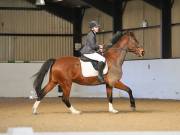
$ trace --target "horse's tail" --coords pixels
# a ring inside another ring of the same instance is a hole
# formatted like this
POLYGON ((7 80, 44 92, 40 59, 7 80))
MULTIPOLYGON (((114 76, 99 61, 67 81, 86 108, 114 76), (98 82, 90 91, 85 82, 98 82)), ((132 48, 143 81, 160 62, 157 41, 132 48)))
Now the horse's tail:
POLYGON ((35 90, 38 97, 40 97, 43 92, 41 89, 42 84, 45 76, 50 68, 51 68, 55 61, 55 59, 48 59, 41 67, 41 69, 34 75, 32 75, 36 77, 34 81, 33 86, 35 90))

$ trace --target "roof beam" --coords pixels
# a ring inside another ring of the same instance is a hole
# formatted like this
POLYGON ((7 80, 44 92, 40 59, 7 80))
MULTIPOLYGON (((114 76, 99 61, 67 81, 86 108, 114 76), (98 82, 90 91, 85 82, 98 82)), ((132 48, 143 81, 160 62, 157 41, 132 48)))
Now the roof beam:
POLYGON ((172 37, 170 36, 172 36, 171 32, 172 34, 171 29, 171 1, 169 0, 162 0, 161 16, 161 46, 162 50, 161 53, 162 51, 161 56, 163 58, 171 58, 172 56, 172 37))
MULTIPOLYGON (((62 18, 70 22, 71 23, 73 23, 73 18, 72 20, 73 16, 73 12, 72 8, 68 8, 64 7, 59 4, 51 2, 47 0, 45 0, 45 5, 37 5, 38 8, 41 9, 45 10, 50 13, 62 18)), ((25 0, 33 4, 35 4, 35 1, 37 0, 25 0)))
POLYGON ((144 0, 145 2, 159 9, 161 8, 161 0, 144 0))
POLYGON ((82 40, 82 22, 85 10, 84 8, 73 8, 73 46, 74 44, 73 48, 74 52, 73 51, 74 56, 78 56, 79 57, 81 55, 79 51, 79 45, 81 44, 82 40))
POLYGON ((114 0, 113 5, 113 32, 116 33, 117 31, 121 31, 122 29, 122 21, 123 9, 124 11, 123 6, 123 0, 114 0))
POLYGON ((98 9, 111 16, 113 15, 113 4, 110 2, 103 0, 104 1, 100 0, 81 0, 92 6, 98 9))
POLYGON ((72 8, 70 8, 64 7, 58 4, 54 3, 47 3, 46 1, 46 5, 42 7, 46 8, 44 9, 51 13, 59 17, 63 18, 68 21, 72 23, 73 23, 73 12, 72 8))
POLYGON ((122 14, 123 14, 127 5, 128 0, 124 0, 126 1, 122 0, 123 3, 122 8, 122 14))

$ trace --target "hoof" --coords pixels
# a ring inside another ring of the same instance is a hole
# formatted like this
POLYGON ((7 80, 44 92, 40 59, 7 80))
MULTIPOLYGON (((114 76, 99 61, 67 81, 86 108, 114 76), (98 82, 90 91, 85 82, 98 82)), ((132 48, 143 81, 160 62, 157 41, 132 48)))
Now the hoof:
POLYGON ((34 115, 38 115, 38 113, 36 111, 35 113, 31 113, 34 115))
POLYGON ((119 112, 118 110, 112 109, 114 110, 110 110, 108 111, 115 114, 119 112))
POLYGON ((72 106, 68 109, 70 110, 72 114, 80 114, 81 112, 77 110, 72 106))
POLYGON ((73 110, 72 114, 81 114, 81 111, 76 111, 78 110, 74 111, 73 110))
POLYGON ((133 111, 136 111, 136 108, 135 107, 131 107, 132 112, 133 111))
POLYGON ((32 113, 33 115, 37 115, 38 114, 36 110, 37 109, 32 109, 32 113))

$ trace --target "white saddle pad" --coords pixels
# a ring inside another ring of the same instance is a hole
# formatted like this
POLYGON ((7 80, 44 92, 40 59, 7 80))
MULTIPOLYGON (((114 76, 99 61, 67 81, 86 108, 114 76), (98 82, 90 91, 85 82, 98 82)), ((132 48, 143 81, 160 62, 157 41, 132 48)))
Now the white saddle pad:
MULTIPOLYGON (((82 72, 82 75, 85 77, 90 77, 97 76, 98 75, 98 71, 96 71, 91 63, 92 62, 85 62, 80 60, 82 72)), ((103 71, 103 74, 106 74, 108 70, 108 67, 107 62, 103 71)))

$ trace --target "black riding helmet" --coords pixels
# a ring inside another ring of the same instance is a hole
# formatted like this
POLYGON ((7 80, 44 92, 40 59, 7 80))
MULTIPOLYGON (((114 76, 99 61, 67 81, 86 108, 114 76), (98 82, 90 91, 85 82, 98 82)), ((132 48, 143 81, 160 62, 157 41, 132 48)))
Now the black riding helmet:
POLYGON ((100 25, 95 21, 93 20, 89 22, 89 28, 92 29, 94 27, 100 27, 100 25))

